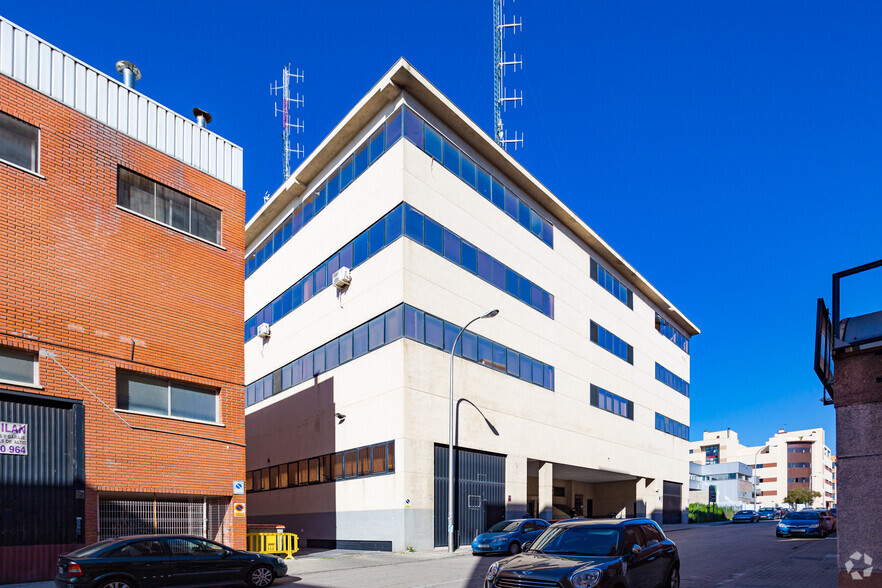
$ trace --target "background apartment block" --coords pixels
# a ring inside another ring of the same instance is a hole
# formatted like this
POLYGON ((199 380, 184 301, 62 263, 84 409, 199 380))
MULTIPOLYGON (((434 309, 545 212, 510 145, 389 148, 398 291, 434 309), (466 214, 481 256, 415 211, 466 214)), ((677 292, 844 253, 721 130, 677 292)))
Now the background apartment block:
POLYGON ((244 198, 242 187, 242 153, 239 148, 0 17, 0 293, 0 419, 8 432, 16 425, 27 425, 25 434, 13 434, 0 459, 0 583, 52 578, 57 554, 112 536, 156 532, 196 533, 244 547, 245 520, 232 517, 232 482, 244 476, 244 396, 241 346, 244 198))
POLYGON ((245 341, 250 522, 284 523, 313 545, 400 549, 410 544, 421 550, 447 544, 447 482, 449 351, 461 325, 495 307, 500 315, 473 323, 456 349, 457 447, 457 542, 464 543, 504 516, 646 515, 665 522, 683 520, 688 476, 686 456, 689 416, 689 337, 699 330, 621 257, 403 59, 382 78, 247 224, 245 341), (351 268, 351 285, 340 291, 330 282, 340 267, 351 268))
POLYGON ((701 440, 689 443, 690 460, 696 464, 707 465, 740 462, 752 470, 756 463, 757 489, 756 506, 784 506, 787 493, 794 488, 809 488, 822 494, 811 506, 818 508, 829 508, 836 505, 836 458, 826 445, 824 428, 816 428, 790 432, 781 429, 762 446, 745 446, 739 442, 737 433, 731 430, 711 432, 704 432, 701 440))

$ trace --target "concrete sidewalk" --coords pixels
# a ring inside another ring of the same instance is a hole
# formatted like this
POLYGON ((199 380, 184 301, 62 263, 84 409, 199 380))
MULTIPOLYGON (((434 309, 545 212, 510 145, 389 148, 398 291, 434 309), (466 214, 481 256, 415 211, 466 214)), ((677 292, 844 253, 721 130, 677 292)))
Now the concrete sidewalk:
POLYGON ((731 524, 731 521, 718 521, 706 523, 673 524, 661 525, 662 528, 665 534, 672 532, 707 527, 731 524))

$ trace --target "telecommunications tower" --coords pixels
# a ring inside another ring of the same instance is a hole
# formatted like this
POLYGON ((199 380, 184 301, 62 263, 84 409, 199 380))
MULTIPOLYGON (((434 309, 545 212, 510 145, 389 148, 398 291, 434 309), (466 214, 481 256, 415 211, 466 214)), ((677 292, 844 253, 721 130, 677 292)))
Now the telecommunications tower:
POLYGON ((289 81, 293 78, 296 84, 304 81, 304 74, 298 69, 292 73, 290 63, 283 68, 281 86, 277 83, 271 84, 270 91, 271 95, 278 96, 278 91, 282 90, 281 109, 278 104, 274 105, 276 117, 281 112, 282 116, 283 162, 283 177, 286 181, 291 174, 290 159, 290 154, 294 153, 299 160, 304 154, 304 148, 298 141, 292 150, 290 143, 290 130, 294 129, 298 135, 304 131, 304 124, 299 117, 292 123, 289 104, 293 103, 297 109, 304 107, 304 98, 298 91, 295 98, 291 98, 289 81))
POLYGON ((512 67, 512 71, 516 71, 518 67, 523 67, 522 61, 518 60, 515 53, 509 61, 503 49, 503 40, 506 29, 512 29, 512 34, 522 27, 522 21, 516 21, 514 15, 511 22, 507 23, 502 12, 504 0, 493 0, 494 52, 494 140, 505 149, 511 144, 516 150, 519 144, 523 147, 523 132, 519 137, 516 131, 513 138, 509 138, 503 126, 502 115, 508 102, 512 103, 514 107, 523 103, 523 93, 518 94, 514 89, 512 95, 508 96, 503 85, 503 80, 506 67, 512 67))

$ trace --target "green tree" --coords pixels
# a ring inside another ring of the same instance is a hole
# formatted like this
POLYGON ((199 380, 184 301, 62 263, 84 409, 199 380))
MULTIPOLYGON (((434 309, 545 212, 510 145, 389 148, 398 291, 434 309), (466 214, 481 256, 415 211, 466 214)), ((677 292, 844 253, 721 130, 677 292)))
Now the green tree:
POLYGON ((784 499, 784 502, 788 503, 795 509, 799 504, 808 505, 813 503, 815 499, 821 496, 820 492, 811 490, 808 488, 794 488, 788 492, 784 499))

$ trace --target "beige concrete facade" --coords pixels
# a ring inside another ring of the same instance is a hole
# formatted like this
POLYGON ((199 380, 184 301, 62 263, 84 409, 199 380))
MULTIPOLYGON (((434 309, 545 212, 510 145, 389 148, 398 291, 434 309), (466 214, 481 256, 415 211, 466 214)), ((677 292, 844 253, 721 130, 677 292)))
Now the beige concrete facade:
POLYGON ((804 486, 821 494, 811 506, 815 508, 829 508, 836 505, 836 459, 825 443, 825 432, 822 427, 804 430, 788 432, 781 429, 764 444, 759 446, 747 446, 740 443, 737 433, 729 429, 725 431, 703 432, 702 439, 689 444, 689 458, 694 463, 703 464, 714 463, 714 455, 718 459, 717 463, 740 462, 751 468, 756 464, 757 506, 785 506, 785 497, 791 489, 804 486))
MULTIPOLYGON (((679 520, 685 520, 688 480, 687 441, 656 429, 656 412, 689 426, 689 398, 655 379, 657 362, 688 382, 691 357, 656 329, 656 313, 688 335, 698 334, 695 326, 543 187, 402 60, 356 107, 247 225, 250 252, 363 141, 405 104, 553 223, 554 247, 548 246, 412 143, 402 138, 246 280, 246 319, 403 201, 554 295, 553 319, 408 238, 401 237, 352 271, 352 283, 343 293, 330 286, 273 325, 270 339, 253 338, 245 344, 247 384, 403 302, 460 326, 491 308, 499 308, 499 316, 474 323, 469 330, 554 367, 553 391, 464 359, 455 359, 455 397, 468 399, 458 409, 458 447, 504 457, 504 514, 511 518, 531 511, 548 519, 565 517, 575 511, 591 516, 651 516, 661 522, 664 490, 680 484, 679 520), (589 324, 593 319, 633 346, 633 365, 590 341, 589 324), (633 402, 633 420, 592 406, 588 400, 592 383, 633 402), (591 257, 633 291, 633 310, 589 277, 591 257)), ((400 339, 248 407, 245 419, 262 411, 282 411, 290 417, 270 430, 249 430, 248 471, 318 455, 394 440, 394 474, 249 493, 249 522, 285 522, 308 541, 388 541, 393 549, 431 549, 437 532, 435 447, 448 444, 449 353, 409 339, 400 339), (315 392, 315 401, 297 403, 296 396, 315 392), (272 434, 287 441, 274 446, 263 441, 272 434), (339 425, 335 413, 346 415, 339 425)))

